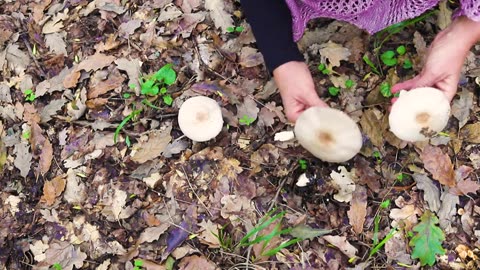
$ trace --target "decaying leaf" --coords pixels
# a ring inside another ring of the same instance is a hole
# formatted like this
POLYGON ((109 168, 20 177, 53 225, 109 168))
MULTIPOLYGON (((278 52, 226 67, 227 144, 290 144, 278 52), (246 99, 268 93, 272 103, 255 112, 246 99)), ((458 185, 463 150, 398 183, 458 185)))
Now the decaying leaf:
POLYGON ((436 212, 440 209, 441 205, 440 198, 440 191, 436 185, 433 182, 427 175, 418 173, 414 173, 413 176, 414 179, 418 188, 424 191, 424 200, 428 203, 430 211, 436 212))
POLYGON ((145 242, 152 242, 158 240, 161 235, 167 231, 167 230, 170 226, 170 224, 166 223, 164 223, 159 226, 151 227, 146 228, 140 235, 140 236, 136 243, 141 244, 145 242))
POLYGON ((355 182, 351 179, 355 176, 347 170, 344 166, 339 166, 338 168, 341 172, 332 171, 330 175, 332 179, 334 184, 336 184, 338 191, 339 192, 334 195, 334 199, 340 202, 348 202, 352 199, 352 195, 356 187, 355 182))
POLYGON ((456 232, 456 229, 452 228, 452 224, 454 216, 456 216, 457 212, 457 205, 460 203, 459 196, 452 194, 447 190, 442 192, 440 199, 442 203, 440 210, 438 211, 438 215, 440 226, 443 229, 448 233, 452 233, 456 232))
POLYGON ((198 237, 201 243, 205 244, 209 246, 209 248, 219 248, 220 246, 219 238, 215 235, 219 234, 220 225, 216 224, 209 220, 203 220, 199 225, 202 229, 198 237))
POLYGON ((457 94, 461 97, 459 99, 455 99, 453 102, 452 107, 452 113, 455 118, 459 121, 459 129, 460 129, 466 124, 469 119, 469 117, 470 111, 473 105, 473 93, 464 88, 463 90, 457 94))
POLYGON ((227 2, 220 0, 205 0, 205 7, 210 13, 210 15, 216 27, 216 28, 220 28, 225 34, 227 32, 227 28, 233 26, 234 24, 233 19, 232 19, 230 14, 228 14, 225 10, 225 3, 227 2))
POLYGON ((383 146, 384 142, 383 130, 379 128, 381 125, 382 114, 378 110, 374 109, 369 109, 364 111, 360 121, 360 123, 362 130, 369 138, 374 146, 379 147, 379 148, 383 146))
POLYGON ((476 123, 465 125, 460 131, 460 137, 466 141, 466 142, 473 143, 477 144, 480 143, 480 123, 476 121, 476 123))
POLYGON ((66 184, 65 175, 60 175, 49 181, 46 181, 43 188, 43 195, 41 198, 41 202, 43 202, 48 206, 49 206, 53 205, 57 197, 64 191, 66 184))
POLYGON ((360 185, 357 185, 352 195, 352 199, 350 202, 350 208, 347 212, 348 217, 351 225, 352 225, 353 229, 356 234, 359 234, 363 232, 363 226, 365 222, 367 211, 366 206, 367 208, 367 192, 366 188, 360 185))
POLYGON ((318 237, 332 232, 332 230, 330 230, 314 229, 307 225, 298 225, 291 230, 290 233, 293 237, 303 239, 308 239, 312 240, 316 237, 318 237))
POLYGON ((137 149, 132 155, 132 161, 139 163, 143 163, 153 159, 160 156, 170 142, 171 140, 170 132, 172 127, 170 125, 161 131, 157 130, 148 133, 148 140, 135 144, 132 148, 137 149))
POLYGON ((31 160, 33 159, 33 155, 29 152, 29 148, 30 148, 28 144, 24 142, 21 143, 17 144, 16 144, 14 149, 14 153, 16 157, 14 161, 14 166, 18 169, 20 170, 20 175, 25 178, 28 174, 30 170, 31 164, 31 160))
POLYGON ((334 67, 337 67, 341 65, 340 62, 341 60, 348 61, 348 59, 351 53, 350 53, 349 49, 331 41, 328 41, 328 42, 321 45, 319 52, 323 59, 328 59, 329 63, 334 67))
POLYGON ((182 270, 217 270, 221 269, 217 267, 214 263, 202 256, 202 257, 195 255, 187 257, 186 257, 182 259, 178 266, 179 268, 177 269, 182 270))
POLYGON ((326 235, 328 236, 323 236, 323 239, 327 241, 331 244, 336 247, 349 258, 353 258, 356 257, 356 253, 358 252, 357 248, 356 248, 348 242, 346 237, 344 236, 340 236, 326 235))
POLYGON ((455 175, 452 162, 447 154, 444 154, 440 148, 429 145, 427 145, 423 150, 420 156, 423 162, 425 167, 432 175, 434 179, 438 181, 442 184, 451 187, 456 186, 455 175))

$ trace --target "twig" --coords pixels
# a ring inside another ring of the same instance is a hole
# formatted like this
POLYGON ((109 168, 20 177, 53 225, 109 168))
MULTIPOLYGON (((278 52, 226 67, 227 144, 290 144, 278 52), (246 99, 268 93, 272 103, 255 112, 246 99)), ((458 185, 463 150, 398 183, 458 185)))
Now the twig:
POLYGON ((212 213, 210 212, 208 208, 200 198, 195 191, 192 186, 190 180, 186 171, 185 170, 184 166, 182 166, 183 173, 185 174, 185 177, 190 188, 197 199, 205 209, 210 216, 213 217, 212 213))

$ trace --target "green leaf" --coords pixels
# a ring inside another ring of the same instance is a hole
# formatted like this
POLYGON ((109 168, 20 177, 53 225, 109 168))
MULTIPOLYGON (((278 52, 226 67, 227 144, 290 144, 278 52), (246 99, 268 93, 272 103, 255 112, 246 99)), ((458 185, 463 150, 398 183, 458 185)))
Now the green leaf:
POLYGON ((327 234, 331 232, 332 232, 332 230, 328 230, 316 229, 312 228, 307 225, 300 225, 295 227, 290 231, 290 235, 296 238, 304 239, 308 239, 312 240, 313 238, 327 234))
POLYGON ((127 147, 131 147, 131 144, 130 137, 127 135, 125 139, 125 144, 126 142, 127 147))
POLYGON ((62 266, 58 263, 56 263, 51 266, 56 270, 62 270, 62 266))
POLYGON ((242 32, 244 29, 244 27, 240 26, 239 26, 235 28, 235 31, 238 32, 242 32))
POLYGON ((302 170, 306 170, 307 168, 307 161, 303 159, 299 159, 301 160, 298 160, 298 162, 300 166, 300 167, 302 170))
POLYGON ((123 98, 127 99, 130 98, 131 94, 129 93, 123 93, 123 98))
POLYGON ((134 260, 134 266, 137 266, 142 267, 143 265, 143 260, 139 260, 138 259, 134 260))
POLYGON ((436 255, 442 255, 446 253, 442 246, 442 242, 446 239, 443 231, 436 225, 439 221, 437 217, 431 212, 427 210, 420 219, 422 221, 416 225, 412 230, 416 233, 410 241, 409 245, 413 247, 413 250, 411 256, 413 260, 419 258, 422 266, 427 265, 431 266, 435 263, 436 259, 436 255))
POLYGON ((340 90, 339 88, 335 87, 329 87, 328 90, 330 95, 335 96, 337 96, 339 94, 340 90))
POLYGON ((235 31, 235 27, 231 26, 229 27, 227 27, 226 30, 228 33, 233 33, 235 31))
POLYGON ((406 52, 406 47, 403 45, 399 45, 401 46, 398 46, 396 50, 399 55, 404 55, 406 52))
POLYGON ((385 51, 380 57, 380 58, 385 65, 390 66, 394 66, 397 64, 397 60, 395 57, 395 52, 391 50, 387 50, 389 51, 385 51))
POLYGON ((317 66, 319 67, 317 67, 319 71, 321 71, 325 70, 326 67, 324 63, 322 63, 317 66))
POLYGON ((172 99, 171 95, 167 94, 169 95, 165 95, 162 97, 165 104, 170 105, 168 106, 172 105, 173 101, 173 97, 172 99))
POLYGON ((403 64, 403 68, 406 69, 410 69, 414 66, 413 65, 410 59, 405 59, 403 64))
POLYGON ((392 97, 391 87, 389 83, 387 82, 383 82, 380 86, 380 92, 384 97, 388 98, 392 97))
POLYGON ((383 201, 380 205, 380 207, 385 209, 389 207, 391 202, 388 198, 387 200, 383 201))
POLYGON ((176 73, 174 69, 172 68, 172 64, 166 64, 155 73, 153 77, 154 78, 158 81, 161 82, 163 82, 168 85, 172 85, 175 82, 176 78, 176 73))
POLYGON ((141 94, 155 96, 153 95, 157 95, 159 93, 159 89, 157 85, 154 83, 156 83, 154 79, 150 79, 141 84, 141 94))
POLYGON ((162 87, 160 90, 160 94, 162 94, 162 95, 167 93, 167 88, 166 87, 162 87))
POLYGON ((377 74, 378 76, 380 73, 373 62, 369 59, 367 55, 365 54, 362 59, 363 59, 364 62, 368 65, 369 65, 373 72, 377 74))
POLYGON ((345 86, 346 88, 350 88, 353 87, 354 83, 354 81, 350 79, 349 79, 345 81, 345 86))
POLYGON ((131 82, 128 86, 129 88, 133 90, 134 89, 136 88, 136 84, 132 83, 131 82))
POLYGON ((170 256, 167 259, 165 264, 166 270, 172 270, 174 266, 175 263, 175 259, 170 256))

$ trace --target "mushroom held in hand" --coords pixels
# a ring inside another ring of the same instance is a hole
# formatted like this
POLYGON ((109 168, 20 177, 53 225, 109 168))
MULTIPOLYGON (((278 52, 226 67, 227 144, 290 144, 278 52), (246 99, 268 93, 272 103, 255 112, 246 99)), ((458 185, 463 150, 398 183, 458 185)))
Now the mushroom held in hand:
POLYGON ((181 106, 178 116, 178 120, 180 128, 186 137, 187 137, 194 141, 200 142, 207 141, 217 136, 221 131, 223 124, 223 120, 220 107, 214 99, 202 96, 197 96, 187 99, 181 106))
POLYGON ((431 136, 436 134, 444 129, 448 122, 450 114, 450 103, 444 93, 436 88, 427 87, 423 87, 401 92, 399 98, 393 105, 389 117, 390 130, 399 138, 405 141, 413 142, 426 140, 431 136))
POLYGON ((312 107, 303 112, 296 121, 295 128, 295 135, 302 146, 315 156, 320 159, 327 162, 343 162, 348 160, 355 156, 360 150, 362 146, 362 135, 357 125, 348 115, 341 111, 332 108, 312 107))

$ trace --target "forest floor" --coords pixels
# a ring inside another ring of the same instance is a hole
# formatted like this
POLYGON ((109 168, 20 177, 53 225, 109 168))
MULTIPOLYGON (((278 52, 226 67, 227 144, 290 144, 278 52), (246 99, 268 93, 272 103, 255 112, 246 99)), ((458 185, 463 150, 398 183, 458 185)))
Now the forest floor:
POLYGON ((391 97, 390 86, 419 74, 429 44, 438 32, 448 24, 452 7, 442 5, 414 22, 403 23, 372 37, 350 24, 328 20, 313 20, 299 45, 314 76, 319 95, 332 107, 342 110, 358 123, 364 137, 363 149, 353 160, 339 164, 320 162, 293 140, 275 140, 276 134, 293 129, 293 125, 286 120, 277 88, 266 70, 238 1, 229 0, 144 0, 8 1, 0 1, 0 207, 0 269, 421 269, 480 269, 480 181, 480 131, 478 99, 480 68, 480 45, 473 48, 465 63, 457 95, 452 104, 452 115, 445 131, 424 143, 407 144, 394 136, 388 129, 388 111, 391 97), (177 119, 179 107, 187 99, 198 94, 214 98, 221 106, 225 123, 220 135, 208 142, 194 143, 181 133, 177 119), (155 81, 157 88, 147 84, 161 67, 169 77, 155 81), (297 186, 297 180, 304 172, 309 180, 305 186, 297 186))

